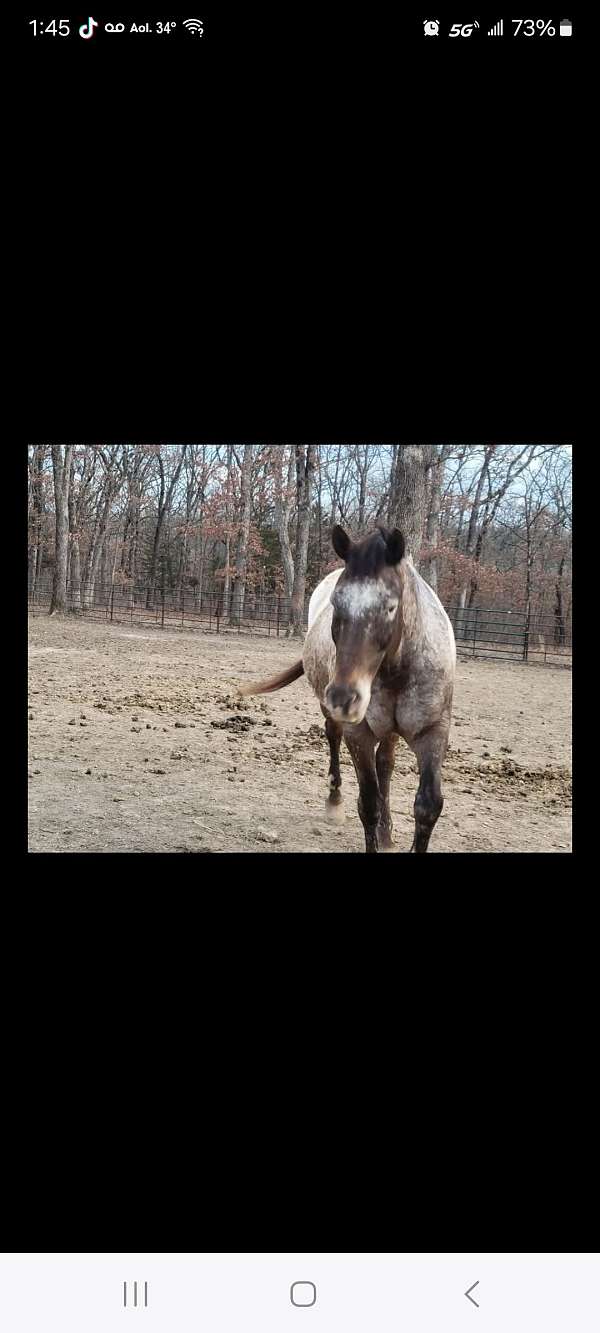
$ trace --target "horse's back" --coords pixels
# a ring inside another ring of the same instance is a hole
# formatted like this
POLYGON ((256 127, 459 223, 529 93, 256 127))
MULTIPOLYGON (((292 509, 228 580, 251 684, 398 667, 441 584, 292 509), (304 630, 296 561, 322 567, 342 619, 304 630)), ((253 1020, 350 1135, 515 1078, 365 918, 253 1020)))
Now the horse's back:
POLYGON ((335 662, 335 647, 331 633, 331 623, 333 612, 330 601, 331 594, 343 570, 340 568, 333 571, 322 580, 314 591, 309 602, 308 629, 303 648, 303 665, 308 680, 321 702, 334 670, 335 662))
POLYGON ((339 568, 334 570, 324 577, 312 593, 309 603, 308 620, 309 631, 321 612, 329 603, 332 591, 344 568, 339 568))
POLYGON ((424 578, 418 573, 410 561, 409 566, 419 613, 420 627, 425 639, 436 652, 442 662, 445 661, 454 670, 456 663, 456 648, 454 632, 451 622, 438 596, 424 578))

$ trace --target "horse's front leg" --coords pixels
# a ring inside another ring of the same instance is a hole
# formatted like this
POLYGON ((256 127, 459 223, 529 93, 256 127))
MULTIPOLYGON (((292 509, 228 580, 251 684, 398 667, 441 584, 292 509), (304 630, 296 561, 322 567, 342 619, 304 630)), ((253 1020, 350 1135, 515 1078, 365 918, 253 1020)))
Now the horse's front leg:
POLYGON ((342 806, 341 785, 341 777, 339 757, 342 734, 342 725, 331 718, 322 707, 325 720, 325 729, 329 745, 330 754, 329 779, 329 794, 326 804, 326 817, 333 822, 344 822, 344 814, 342 806))
POLYGON ((441 769, 447 748, 449 725, 444 722, 436 725, 415 741, 410 742, 410 746, 417 758, 420 777, 420 781, 414 804, 415 832, 411 852, 426 853, 433 829, 442 811, 444 800, 441 788, 441 769))
POLYGON ((362 723, 355 726, 344 727, 344 737, 354 765, 359 785, 358 811, 364 828, 366 853, 375 853, 379 850, 378 841, 378 828, 383 805, 379 787, 375 759, 375 738, 366 724, 362 723))
POLYGON ((394 768, 396 747, 399 738, 396 734, 391 733, 380 742, 377 752, 376 761, 376 769, 379 788, 382 801, 382 807, 379 821, 378 834, 379 850, 390 850, 393 846, 393 827, 389 805, 390 783, 394 768))

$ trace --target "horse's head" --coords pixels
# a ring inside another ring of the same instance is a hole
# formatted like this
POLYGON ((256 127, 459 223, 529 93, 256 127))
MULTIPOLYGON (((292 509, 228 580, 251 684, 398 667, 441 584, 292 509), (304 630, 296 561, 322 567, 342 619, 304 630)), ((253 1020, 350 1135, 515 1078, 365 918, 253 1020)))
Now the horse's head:
POLYGON ((372 682, 386 655, 395 652, 400 640, 402 587, 399 568, 405 549, 404 537, 398 528, 388 531, 384 528, 358 543, 353 543, 345 531, 337 525, 332 531, 332 542, 337 555, 345 561, 345 567, 333 591, 331 599, 333 608, 332 635, 336 648, 335 672, 325 692, 324 703, 332 718, 341 722, 358 723, 364 719, 370 701, 372 682))

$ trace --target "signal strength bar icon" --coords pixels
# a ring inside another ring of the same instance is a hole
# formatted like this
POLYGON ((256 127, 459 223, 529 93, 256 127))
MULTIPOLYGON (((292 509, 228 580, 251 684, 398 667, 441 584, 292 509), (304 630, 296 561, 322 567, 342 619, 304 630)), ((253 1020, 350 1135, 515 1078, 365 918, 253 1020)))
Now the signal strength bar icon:
POLYGON ((488 36, 493 37, 503 36, 503 19, 500 19, 492 28, 488 30, 488 36))

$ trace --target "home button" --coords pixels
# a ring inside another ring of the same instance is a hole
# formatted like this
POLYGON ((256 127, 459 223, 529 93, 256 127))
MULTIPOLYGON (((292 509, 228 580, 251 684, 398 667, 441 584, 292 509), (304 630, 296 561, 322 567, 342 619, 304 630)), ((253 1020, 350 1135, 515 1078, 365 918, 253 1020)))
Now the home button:
POLYGON ((294 1306, 301 1307, 309 1307, 315 1305, 316 1301, 316 1287, 314 1283, 305 1281, 300 1281, 292 1284, 290 1291, 291 1302, 294 1306))

